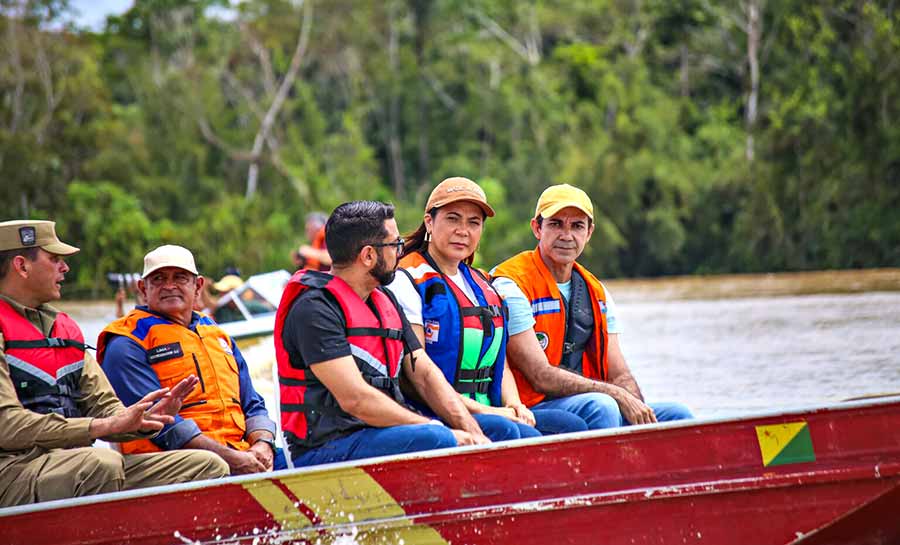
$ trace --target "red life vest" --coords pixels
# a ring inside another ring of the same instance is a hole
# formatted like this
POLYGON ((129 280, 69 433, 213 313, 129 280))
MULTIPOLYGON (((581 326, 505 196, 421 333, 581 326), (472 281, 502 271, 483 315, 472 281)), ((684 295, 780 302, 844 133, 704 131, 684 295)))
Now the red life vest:
POLYGON ((284 322, 296 299, 308 289, 324 289, 334 296, 340 306, 346 322, 346 333, 353 357, 365 381, 402 405, 406 405, 398 383, 404 350, 402 320, 396 305, 386 293, 377 288, 370 296, 376 312, 342 279, 323 272, 300 270, 294 274, 287 284, 276 314, 274 338, 279 376, 281 422, 293 459, 312 448, 366 427, 365 423, 341 409, 336 399, 307 368, 293 367, 283 342, 284 322))
POLYGON ((76 401, 81 397, 80 384, 86 348, 82 332, 76 323, 64 313, 58 313, 48 338, 4 300, 0 300, 0 327, 4 340, 4 350, 11 377, 19 400, 25 408, 41 414, 56 413, 68 418, 83 416, 76 401))

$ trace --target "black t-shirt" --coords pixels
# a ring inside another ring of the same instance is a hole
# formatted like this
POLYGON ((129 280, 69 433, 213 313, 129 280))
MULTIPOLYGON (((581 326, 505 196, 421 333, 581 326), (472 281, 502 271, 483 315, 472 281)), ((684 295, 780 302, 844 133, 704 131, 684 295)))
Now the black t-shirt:
MULTIPOLYGON (((331 293, 324 289, 309 289, 299 296, 294 302, 286 318, 282 335, 282 340, 293 368, 305 369, 314 364, 352 355, 346 333, 347 324, 340 305, 331 293)), ((401 308, 397 308, 401 318, 405 341, 410 351, 416 351, 421 346, 401 308)), ((374 305, 370 297, 366 302, 374 312, 374 305)))

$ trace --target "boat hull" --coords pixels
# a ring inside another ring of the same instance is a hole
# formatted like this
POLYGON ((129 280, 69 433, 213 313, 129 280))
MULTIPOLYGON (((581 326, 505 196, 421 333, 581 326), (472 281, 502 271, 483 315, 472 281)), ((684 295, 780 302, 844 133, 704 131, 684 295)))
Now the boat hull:
POLYGON ((119 543, 148 544, 190 542, 330 543, 351 537, 357 543, 458 543, 481 544, 595 543, 614 544, 697 543, 755 544, 895 543, 900 537, 900 518, 895 515, 900 494, 900 400, 860 402, 751 417, 644 426, 418 454, 145 490, 0 510, 0 527, 4 544, 119 543), (56 530, 66 520, 65 536, 56 530))

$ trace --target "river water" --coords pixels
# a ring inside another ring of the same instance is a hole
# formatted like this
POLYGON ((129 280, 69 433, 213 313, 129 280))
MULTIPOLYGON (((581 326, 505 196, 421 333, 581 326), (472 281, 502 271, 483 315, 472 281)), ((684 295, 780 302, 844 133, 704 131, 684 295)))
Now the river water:
MULTIPOLYGON (((648 400, 676 400, 688 404, 699 417, 730 415, 745 412, 833 402, 850 397, 900 391, 900 292, 877 292, 831 295, 772 296, 719 299, 682 299, 657 296, 667 288, 664 280, 649 291, 611 283, 625 330, 619 338, 627 360, 648 400)), ((87 339, 93 339, 114 314, 111 302, 73 303, 59 304, 82 325, 87 339)), ((272 399, 271 364, 275 353, 270 344, 244 350, 258 390, 268 399, 272 399)))

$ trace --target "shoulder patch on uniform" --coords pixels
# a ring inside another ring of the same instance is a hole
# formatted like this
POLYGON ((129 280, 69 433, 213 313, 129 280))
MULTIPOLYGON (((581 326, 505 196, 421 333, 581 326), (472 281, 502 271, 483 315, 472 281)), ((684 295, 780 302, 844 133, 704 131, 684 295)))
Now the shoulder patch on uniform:
POLYGON ((549 335, 542 331, 536 331, 535 334, 542 350, 546 350, 549 343, 549 335))
POLYGON ((224 352, 229 355, 233 355, 233 352, 231 348, 231 344, 224 338, 219 336, 218 340, 224 352))

